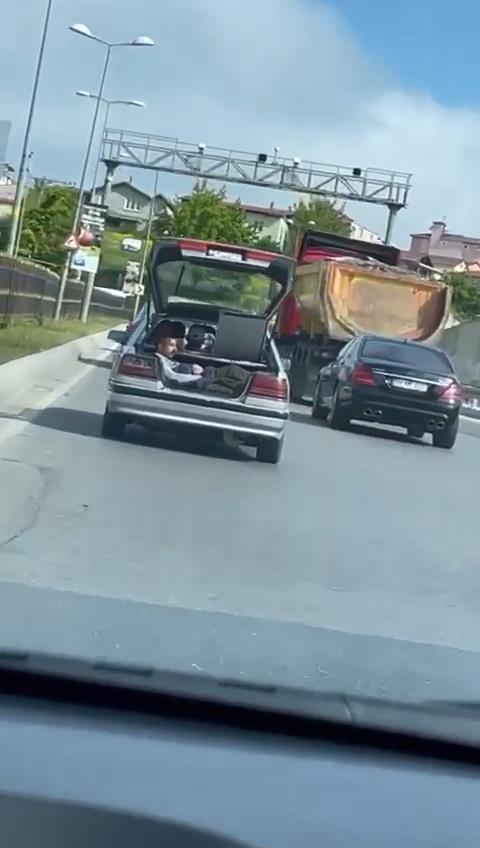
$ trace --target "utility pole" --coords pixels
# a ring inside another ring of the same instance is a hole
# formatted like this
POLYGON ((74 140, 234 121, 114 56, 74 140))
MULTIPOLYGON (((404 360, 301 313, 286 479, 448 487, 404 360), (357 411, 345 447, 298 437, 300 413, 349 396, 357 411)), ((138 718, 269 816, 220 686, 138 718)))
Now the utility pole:
MULTIPOLYGON (((156 201, 158 190, 158 181, 159 173, 157 170, 154 177, 153 196, 150 205, 148 222, 142 257, 141 265, 139 273, 139 284, 142 285, 144 277, 147 259, 149 251, 149 245, 153 223, 156 211, 156 201)), ((133 318, 134 320, 138 312, 141 294, 139 292, 135 297, 135 302, 134 307, 133 318)))
MULTIPOLYGON (((100 107, 103 100, 104 87, 112 53, 115 48, 128 47, 149 47, 154 45, 154 40, 147 36, 139 36, 127 42, 109 42, 94 35, 85 24, 75 24, 69 27, 74 33, 97 42, 105 47, 105 59, 100 80, 98 92, 96 96, 96 104, 83 165, 79 186, 78 200, 75 213, 72 230, 73 235, 76 235, 80 222, 83 206, 83 198, 90 157, 94 140, 100 107)), ((58 320, 61 316, 64 294, 71 264, 71 254, 69 251, 63 266, 55 308, 54 319, 58 320)), ((84 323, 87 319, 94 281, 94 274, 90 274, 85 291, 81 309, 81 319, 84 323)))
POLYGON ((20 212, 17 230, 17 234, 13 252, 13 256, 17 256, 20 246, 23 227, 23 223, 25 214, 28 194, 30 186, 29 186, 31 175, 31 161, 33 156, 33 152, 29 152, 27 159, 27 162, 25 172, 25 176, 23 194, 21 202, 20 212))

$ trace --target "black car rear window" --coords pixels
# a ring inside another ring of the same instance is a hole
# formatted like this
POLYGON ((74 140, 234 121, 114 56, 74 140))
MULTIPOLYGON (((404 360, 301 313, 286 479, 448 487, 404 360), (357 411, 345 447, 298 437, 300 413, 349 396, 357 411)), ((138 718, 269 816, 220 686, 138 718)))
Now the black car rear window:
POLYGON ((361 353, 362 357, 408 365, 439 373, 452 373, 452 369, 447 357, 437 350, 418 344, 398 343, 377 339, 367 339, 364 343, 361 353))

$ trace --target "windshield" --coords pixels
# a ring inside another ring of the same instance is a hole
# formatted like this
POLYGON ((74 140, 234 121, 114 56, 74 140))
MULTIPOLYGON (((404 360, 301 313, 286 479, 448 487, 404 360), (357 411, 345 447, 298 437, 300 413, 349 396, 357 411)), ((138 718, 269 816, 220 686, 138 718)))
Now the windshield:
POLYGON ((393 343, 379 339, 375 340, 368 339, 364 344, 362 350, 362 357, 390 362, 396 362, 438 373, 452 373, 452 368, 446 356, 440 352, 430 349, 426 346, 414 345, 406 343, 393 343))
POLYGON ((477 76, 480 3, 372 3, 355 0, 210 0, 79 2, 3 2, 0 70, 4 93, 0 118, 0 652, 16 648, 238 681, 421 703, 480 699, 480 574, 479 495, 480 443, 480 96, 477 76))

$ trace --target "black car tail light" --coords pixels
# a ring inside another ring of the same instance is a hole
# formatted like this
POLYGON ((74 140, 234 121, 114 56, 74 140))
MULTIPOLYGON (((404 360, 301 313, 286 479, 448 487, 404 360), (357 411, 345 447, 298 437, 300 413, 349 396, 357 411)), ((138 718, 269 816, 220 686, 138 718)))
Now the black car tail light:
POLYGON ((375 386, 376 384, 375 378, 372 371, 369 366, 364 363, 360 363, 355 366, 352 375, 352 382, 356 385, 371 386, 375 386))
POLYGON ((463 390, 461 385, 458 381, 454 380, 440 392, 439 400, 446 403, 454 405, 460 404, 463 400, 464 395, 463 390))

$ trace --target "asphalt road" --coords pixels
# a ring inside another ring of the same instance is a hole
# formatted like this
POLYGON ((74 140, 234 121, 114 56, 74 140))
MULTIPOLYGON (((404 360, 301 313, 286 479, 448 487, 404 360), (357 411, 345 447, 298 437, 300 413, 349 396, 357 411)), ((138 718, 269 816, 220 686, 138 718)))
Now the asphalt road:
POLYGON ((25 423, 0 421, 0 645, 147 663, 189 671, 399 698, 480 698, 480 545, 477 470, 480 466, 480 422, 466 420, 454 451, 441 451, 395 434, 360 428, 351 433, 336 433, 310 421, 308 410, 294 409, 284 460, 279 467, 257 464, 251 453, 132 430, 129 443, 108 442, 99 437, 107 371, 99 366, 56 403, 25 423))

